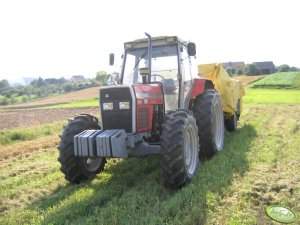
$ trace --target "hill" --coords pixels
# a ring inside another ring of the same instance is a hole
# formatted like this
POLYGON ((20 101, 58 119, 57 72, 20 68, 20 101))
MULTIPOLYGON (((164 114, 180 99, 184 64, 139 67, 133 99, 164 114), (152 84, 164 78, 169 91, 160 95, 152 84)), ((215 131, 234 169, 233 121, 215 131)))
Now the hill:
POLYGON ((97 98, 99 94, 99 87, 91 87, 93 88, 89 88, 64 94, 46 98, 33 102, 18 104, 17 104, 10 106, 6 106, 0 107, 0 108, 5 109, 15 109, 28 108, 32 108, 44 106, 55 105, 59 104, 68 103, 79 100, 95 98, 97 98))
POLYGON ((300 72, 283 72, 281 73, 277 73, 267 76, 260 80, 250 85, 249 87, 254 88, 275 88, 294 89, 300 89, 300 72))

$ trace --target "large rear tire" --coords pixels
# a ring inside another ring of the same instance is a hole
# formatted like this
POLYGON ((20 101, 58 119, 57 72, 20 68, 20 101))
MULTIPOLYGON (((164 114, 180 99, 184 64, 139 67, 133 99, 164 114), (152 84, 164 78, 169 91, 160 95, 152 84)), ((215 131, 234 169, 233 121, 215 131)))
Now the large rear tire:
POLYGON ((195 116, 198 128, 199 141, 201 152, 200 150, 200 154, 210 158, 214 154, 215 154, 222 150, 224 145, 224 119, 221 101, 220 95, 214 90, 209 89, 204 92, 204 93, 196 98, 193 105, 193 112, 195 116))
POLYGON ((74 144, 73 137, 78 134, 85 130, 93 129, 100 130, 101 128, 97 118, 91 115, 86 114, 82 114, 69 121, 63 132, 61 136, 61 141, 58 147, 59 151, 59 155, 58 160, 61 165, 61 170, 64 174, 66 180, 72 183, 79 183, 86 180, 94 178, 97 174, 103 170, 106 162, 106 158, 82 158, 74 156, 74 144))
POLYGON ((195 174, 199 165, 199 147, 198 132, 197 128, 196 121, 192 114, 185 110, 179 109, 170 112, 166 115, 161 137, 161 145, 162 149, 161 162, 163 173, 165 186, 170 187, 168 188, 176 189, 181 187, 190 181, 195 174))

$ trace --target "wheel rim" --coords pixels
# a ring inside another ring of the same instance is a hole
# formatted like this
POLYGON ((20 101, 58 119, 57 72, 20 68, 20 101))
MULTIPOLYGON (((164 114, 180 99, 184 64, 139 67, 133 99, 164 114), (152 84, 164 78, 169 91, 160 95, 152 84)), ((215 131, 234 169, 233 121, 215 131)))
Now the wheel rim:
POLYGON ((224 123, 223 112, 220 104, 215 104, 214 107, 214 121, 213 125, 215 137, 215 143, 217 150, 217 151, 221 151, 223 146, 224 138, 224 123))
POLYGON ((189 175, 193 175, 194 174, 197 167, 198 155, 198 150, 199 152, 198 146, 198 142, 195 130, 192 126, 189 126, 187 130, 184 135, 184 152, 185 164, 187 171, 189 175))
POLYGON ((95 172, 100 166, 102 162, 102 158, 88 158, 86 159, 81 159, 83 160, 83 164, 87 171, 88 170, 90 172, 95 172))

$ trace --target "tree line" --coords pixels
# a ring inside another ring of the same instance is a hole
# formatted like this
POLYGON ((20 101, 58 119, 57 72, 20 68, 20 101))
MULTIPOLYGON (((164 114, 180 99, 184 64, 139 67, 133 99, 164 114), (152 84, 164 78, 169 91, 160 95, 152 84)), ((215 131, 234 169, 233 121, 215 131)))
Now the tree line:
POLYGON ((87 79, 83 81, 78 82, 67 80, 64 78, 55 79, 57 78, 44 79, 40 77, 37 79, 33 80, 27 85, 23 85, 11 86, 6 79, 0 81, 0 105, 6 105, 18 103, 24 103, 38 99, 47 97, 59 94, 66 93, 92 87, 104 85, 108 76, 108 74, 104 71, 100 71, 96 73, 96 77, 91 79, 87 79))
MULTIPOLYGON (((259 75, 259 68, 254 64, 247 64, 244 68, 236 69, 231 67, 227 67, 226 70, 230 75, 259 75)), ((284 65, 276 66, 274 72, 291 72, 300 71, 300 68, 290 66, 286 64, 282 64, 284 65)))

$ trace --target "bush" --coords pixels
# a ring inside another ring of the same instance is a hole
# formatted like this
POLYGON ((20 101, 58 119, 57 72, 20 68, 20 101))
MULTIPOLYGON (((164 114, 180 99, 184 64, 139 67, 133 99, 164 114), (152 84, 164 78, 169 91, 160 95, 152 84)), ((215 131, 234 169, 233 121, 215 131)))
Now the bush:
POLYGON ((1 99, 0 100, 0 105, 8 105, 9 103, 8 99, 5 97, 1 99))

